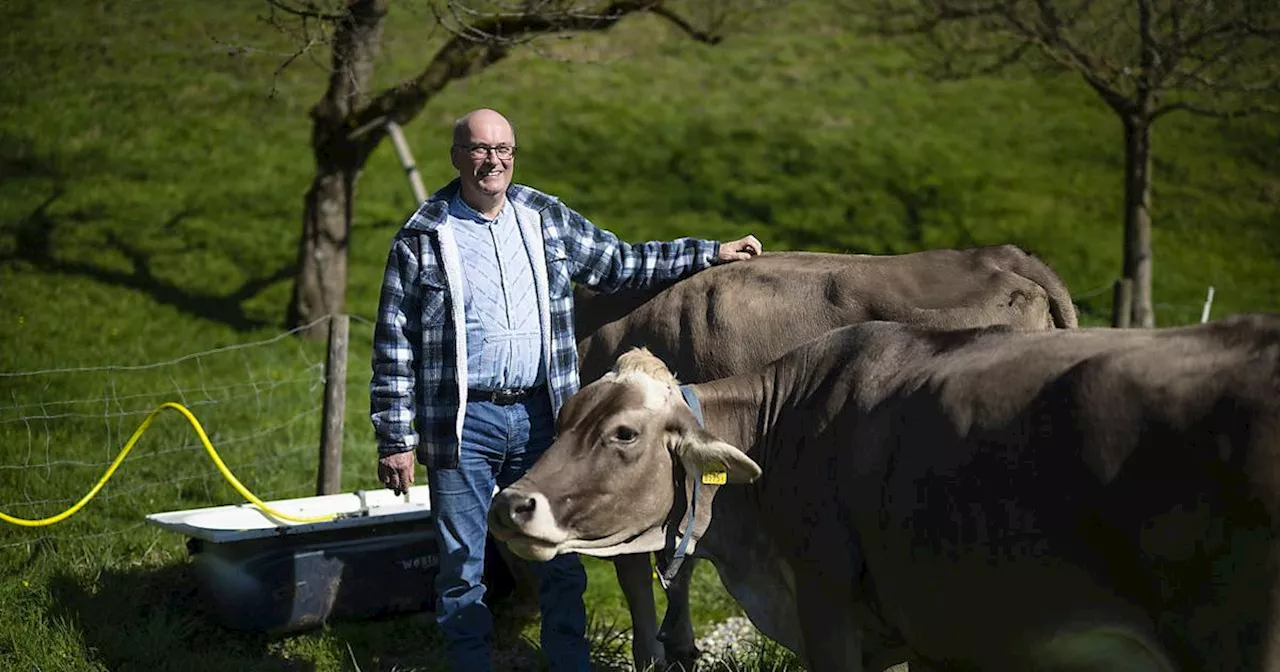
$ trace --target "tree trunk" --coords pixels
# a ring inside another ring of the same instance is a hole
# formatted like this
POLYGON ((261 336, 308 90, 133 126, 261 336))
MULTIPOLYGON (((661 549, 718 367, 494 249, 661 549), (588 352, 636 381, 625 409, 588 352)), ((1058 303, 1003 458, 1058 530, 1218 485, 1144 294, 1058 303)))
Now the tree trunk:
POLYGON ((325 316, 345 312, 345 293, 347 282, 347 255, 356 182, 371 149, 370 138, 353 138, 346 120, 367 99, 389 0, 351 0, 347 5, 348 16, 337 22, 333 39, 333 64, 327 90, 311 112, 313 122, 311 143, 316 166, 316 174, 304 200, 303 228, 298 248, 297 271, 293 293, 286 320, 290 328, 308 327, 299 333, 309 338, 327 338, 328 322, 320 319, 325 316))
POLYGON ((1152 298, 1151 208, 1151 119, 1146 114, 1124 117, 1125 153, 1125 203, 1123 266, 1123 278, 1132 280, 1132 303, 1131 322, 1133 326, 1151 328, 1155 326, 1152 298))
POLYGON ((320 170, 305 196, 303 230, 298 249, 297 273, 288 318, 290 328, 309 326, 300 332, 303 336, 320 339, 328 337, 328 320, 310 324, 325 316, 343 312, 345 308, 345 290, 347 274, 347 249, 352 191, 355 175, 345 170, 320 170))

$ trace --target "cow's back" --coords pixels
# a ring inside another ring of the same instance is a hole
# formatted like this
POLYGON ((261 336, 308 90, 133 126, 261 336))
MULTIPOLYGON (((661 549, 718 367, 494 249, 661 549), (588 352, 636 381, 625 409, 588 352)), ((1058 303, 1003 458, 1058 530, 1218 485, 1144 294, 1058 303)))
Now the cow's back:
POLYGON ((667 363, 679 378, 693 383, 743 372, 770 362, 797 345, 837 327, 874 320, 892 321, 932 328, 953 329, 1000 325, 1031 329, 1077 326, 1076 314, 1062 281, 1043 263, 1014 246, 954 250, 932 250, 903 255, 856 255, 804 252, 770 252, 748 261, 716 266, 659 289, 600 295, 578 289, 577 316, 581 377, 584 384, 604 374, 619 354, 630 347, 645 346, 667 363))

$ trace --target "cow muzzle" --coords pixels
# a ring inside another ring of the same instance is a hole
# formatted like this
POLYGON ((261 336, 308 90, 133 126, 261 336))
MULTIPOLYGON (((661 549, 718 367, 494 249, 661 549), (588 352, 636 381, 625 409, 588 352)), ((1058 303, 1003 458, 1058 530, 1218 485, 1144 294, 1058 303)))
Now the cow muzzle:
POLYGON ((559 546, 570 537, 556 522, 547 498, 540 493, 523 491, 512 486, 499 492, 492 501, 488 517, 490 532, 500 541, 507 544, 513 553, 526 559, 540 561, 548 561, 556 556, 559 546))

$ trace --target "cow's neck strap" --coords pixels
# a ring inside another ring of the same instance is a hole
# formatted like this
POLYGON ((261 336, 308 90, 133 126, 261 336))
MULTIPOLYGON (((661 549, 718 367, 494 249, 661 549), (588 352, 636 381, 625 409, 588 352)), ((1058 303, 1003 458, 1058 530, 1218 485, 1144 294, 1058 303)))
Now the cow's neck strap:
MULTIPOLYGON (((688 518, 684 534, 676 549, 671 562, 666 571, 659 575, 665 590, 673 579, 680 568, 686 555, 689 542, 693 536, 696 514, 697 503, 701 473, 693 474, 691 482, 692 491, 689 496, 688 518)), ((705 426, 700 401, 690 386, 683 385, 678 388, 700 426, 705 426)))
POLYGON ((705 424, 700 401, 690 385, 682 385, 678 388, 700 426, 705 428, 705 424))

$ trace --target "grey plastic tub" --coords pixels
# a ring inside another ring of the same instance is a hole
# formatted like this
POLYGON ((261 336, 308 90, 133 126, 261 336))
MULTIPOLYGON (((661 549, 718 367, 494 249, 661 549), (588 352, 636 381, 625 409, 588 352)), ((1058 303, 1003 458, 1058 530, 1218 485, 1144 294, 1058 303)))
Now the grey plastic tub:
POLYGON ((267 502, 268 506, 290 515, 311 516, 329 513, 349 515, 338 520, 294 525, 273 520, 250 503, 147 515, 147 521, 188 537, 187 545, 200 595, 219 622, 230 629, 287 633, 312 627, 333 619, 361 619, 396 613, 434 610, 438 553, 426 485, 411 488, 408 495, 396 497, 388 489, 267 502))

